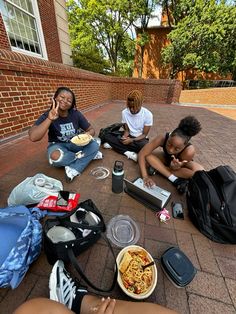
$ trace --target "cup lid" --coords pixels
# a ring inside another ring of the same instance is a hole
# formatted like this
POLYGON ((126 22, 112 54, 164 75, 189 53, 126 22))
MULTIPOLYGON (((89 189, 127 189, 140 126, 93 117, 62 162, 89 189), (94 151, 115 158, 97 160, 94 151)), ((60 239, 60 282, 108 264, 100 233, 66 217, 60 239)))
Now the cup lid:
POLYGON ((127 215, 117 215, 110 220, 107 226, 107 236, 111 241, 114 244, 119 247, 125 247, 129 245, 133 245, 137 243, 140 237, 140 231, 138 226, 134 220, 127 215))

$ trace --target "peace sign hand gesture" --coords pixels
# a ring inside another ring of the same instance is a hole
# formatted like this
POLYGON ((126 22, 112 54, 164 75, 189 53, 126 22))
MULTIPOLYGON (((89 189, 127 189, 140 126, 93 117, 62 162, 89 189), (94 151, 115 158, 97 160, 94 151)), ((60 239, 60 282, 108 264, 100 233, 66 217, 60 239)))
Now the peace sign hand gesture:
POLYGON ((52 98, 52 106, 50 112, 49 110, 48 118, 53 121, 57 119, 59 116, 59 111, 58 113, 59 107, 59 102, 58 104, 54 98, 52 98))

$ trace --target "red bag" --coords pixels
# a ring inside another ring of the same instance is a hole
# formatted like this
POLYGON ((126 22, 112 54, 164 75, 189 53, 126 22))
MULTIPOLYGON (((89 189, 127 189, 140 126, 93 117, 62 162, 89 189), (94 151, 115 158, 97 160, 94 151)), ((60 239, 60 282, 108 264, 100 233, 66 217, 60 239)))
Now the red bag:
POLYGON ((75 209, 79 202, 80 194, 78 193, 74 193, 66 191, 60 191, 59 190, 58 195, 52 195, 47 197, 40 201, 40 202, 36 207, 40 208, 42 210, 46 210, 58 212, 62 211, 63 212, 69 212, 74 209, 75 209))

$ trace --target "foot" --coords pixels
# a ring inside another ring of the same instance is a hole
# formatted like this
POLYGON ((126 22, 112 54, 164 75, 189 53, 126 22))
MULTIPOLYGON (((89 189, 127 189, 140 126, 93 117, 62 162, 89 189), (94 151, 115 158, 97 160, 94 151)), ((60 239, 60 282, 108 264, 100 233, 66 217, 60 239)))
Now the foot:
POLYGON ((76 170, 68 166, 65 166, 65 170, 66 182, 70 183, 71 182, 72 182, 75 177, 80 175, 80 173, 76 170))
POLYGON ((95 160, 103 159, 103 155, 102 152, 98 151, 94 158, 92 159, 95 160))
POLYGON ((148 175, 151 176, 155 175, 156 173, 156 168, 155 170, 152 166, 148 166, 147 169, 148 175))
POLYGON ((178 178, 173 182, 171 183, 176 187, 177 191, 181 194, 183 194, 187 192, 189 180, 188 179, 178 178))
POLYGON ((78 283, 71 278, 69 273, 64 269, 64 265, 63 261, 59 260, 54 264, 52 271, 50 275, 49 284, 50 295, 50 299, 61 303, 68 307, 69 309, 74 310, 76 303, 76 307, 78 306, 78 302, 82 303, 81 302, 84 295, 87 294, 87 289, 83 287, 79 287, 78 283))
POLYGON ((129 151, 127 151, 123 154, 126 155, 128 159, 132 159, 133 161, 137 162, 138 158, 138 157, 137 153, 129 151))
POLYGON ((112 149, 112 146, 108 143, 104 143, 103 146, 103 148, 108 149, 112 149))

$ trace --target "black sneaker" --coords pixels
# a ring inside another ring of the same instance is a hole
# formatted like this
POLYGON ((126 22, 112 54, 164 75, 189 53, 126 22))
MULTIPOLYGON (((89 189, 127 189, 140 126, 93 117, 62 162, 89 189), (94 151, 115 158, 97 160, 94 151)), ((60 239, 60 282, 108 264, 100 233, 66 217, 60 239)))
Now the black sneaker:
POLYGON ((189 180, 188 179, 178 178, 173 182, 172 183, 176 188, 179 193, 179 194, 183 194, 187 192, 189 180))
POLYGON ((156 174, 156 168, 155 170, 152 166, 148 166, 147 168, 147 172, 149 176, 152 176, 156 174))
POLYGON ((84 295, 86 295, 88 291, 85 287, 79 287, 78 283, 72 279, 69 273, 65 270, 63 261, 59 260, 54 264, 52 271, 50 275, 49 283, 50 295, 50 299, 61 303, 68 307, 69 309, 73 310, 80 307, 80 304, 84 295))

